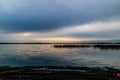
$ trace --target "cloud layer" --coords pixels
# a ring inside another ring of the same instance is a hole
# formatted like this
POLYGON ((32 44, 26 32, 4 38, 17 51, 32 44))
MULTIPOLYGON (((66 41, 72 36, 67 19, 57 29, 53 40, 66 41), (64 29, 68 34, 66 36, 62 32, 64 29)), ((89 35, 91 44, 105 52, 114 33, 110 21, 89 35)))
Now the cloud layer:
POLYGON ((1 0, 0 3, 0 35, 1 39, 0 41, 11 40, 22 40, 27 41, 38 40, 42 40, 46 39, 51 40, 60 40, 58 39, 65 40, 69 40, 67 39, 73 40, 77 40, 82 39, 80 40, 89 39, 119 39, 120 33, 120 1, 118 0, 33 0, 1 0))
POLYGON ((6 31, 9 32, 42 32, 54 30, 59 29, 65 27, 73 26, 90 23, 92 22, 99 21, 106 19, 111 17, 120 16, 120 1, 118 0, 33 0, 9 0, 11 1, 5 0, 1 0, 0 3, 0 30, 6 31))

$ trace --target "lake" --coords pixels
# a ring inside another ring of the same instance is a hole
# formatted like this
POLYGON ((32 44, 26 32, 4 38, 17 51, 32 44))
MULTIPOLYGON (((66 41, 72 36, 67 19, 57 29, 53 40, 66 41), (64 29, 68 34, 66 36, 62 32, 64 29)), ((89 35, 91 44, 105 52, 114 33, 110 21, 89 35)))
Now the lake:
POLYGON ((78 66, 95 67, 112 66, 118 68, 120 67, 120 50, 118 49, 102 49, 90 47, 78 48, 55 48, 53 44, 0 44, 0 66, 78 66))

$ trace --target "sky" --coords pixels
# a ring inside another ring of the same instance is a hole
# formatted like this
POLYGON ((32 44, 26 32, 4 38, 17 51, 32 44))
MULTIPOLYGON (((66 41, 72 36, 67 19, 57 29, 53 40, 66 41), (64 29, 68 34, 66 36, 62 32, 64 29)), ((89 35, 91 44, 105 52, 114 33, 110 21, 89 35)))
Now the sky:
POLYGON ((42 42, 56 41, 60 42, 61 41, 77 41, 96 40, 108 40, 119 39, 120 33, 120 0, 0 0, 0 42, 39 42, 44 41, 42 42))

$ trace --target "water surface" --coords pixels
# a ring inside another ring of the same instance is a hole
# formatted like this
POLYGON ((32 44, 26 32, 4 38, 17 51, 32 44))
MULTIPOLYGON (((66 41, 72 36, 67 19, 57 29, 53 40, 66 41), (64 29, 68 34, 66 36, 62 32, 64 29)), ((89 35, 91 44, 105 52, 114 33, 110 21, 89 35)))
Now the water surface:
POLYGON ((99 66, 97 67, 107 66, 111 66, 119 68, 120 66, 120 50, 110 49, 104 50, 97 48, 90 47, 82 48, 55 48, 54 49, 53 44, 0 44, 0 66, 44 66, 42 65, 46 66, 50 65, 51 66, 81 66, 94 67, 99 66))

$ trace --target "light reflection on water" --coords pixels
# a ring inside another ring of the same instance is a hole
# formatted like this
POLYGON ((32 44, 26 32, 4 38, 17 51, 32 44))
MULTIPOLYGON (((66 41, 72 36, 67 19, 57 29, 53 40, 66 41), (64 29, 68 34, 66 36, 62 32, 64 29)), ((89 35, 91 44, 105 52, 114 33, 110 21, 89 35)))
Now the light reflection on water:
POLYGON ((41 65, 62 66, 88 66, 92 67, 97 66, 113 66, 119 68, 120 66, 120 50, 107 50, 95 49, 91 47, 87 48, 54 48, 53 45, 49 44, 15 44, 11 44, 7 45, 8 44, 4 45, 0 45, 0 65, 3 66, 30 66, 37 65, 35 66, 41 65))

